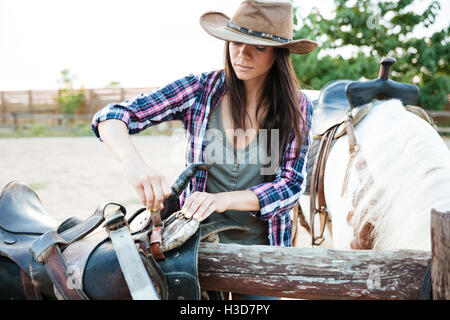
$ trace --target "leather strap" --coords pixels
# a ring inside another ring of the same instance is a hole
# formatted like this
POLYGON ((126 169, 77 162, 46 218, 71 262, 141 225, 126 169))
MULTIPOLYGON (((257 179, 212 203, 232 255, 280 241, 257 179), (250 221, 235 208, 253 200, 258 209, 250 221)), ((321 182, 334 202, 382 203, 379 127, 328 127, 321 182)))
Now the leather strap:
POLYGON ((165 259, 165 257, 161 250, 160 251, 160 246, 162 242, 162 227, 160 226, 153 226, 152 231, 150 237, 150 246, 152 254, 157 261, 165 259))
POLYGON ((61 233, 54 231, 47 232, 32 244, 30 251, 34 259, 40 263, 42 263, 41 255, 49 248, 54 245, 60 245, 65 246, 78 240, 84 237, 98 227, 104 220, 104 211, 107 206, 111 204, 119 206, 124 209, 123 207, 117 204, 113 203, 108 203, 108 204, 98 207, 94 213, 87 219, 81 223, 61 233))
POLYGON ((117 211, 110 213, 105 222, 105 227, 109 235, 121 269, 131 295, 134 300, 160 300, 159 296, 147 271, 140 257, 135 243, 131 235, 130 230, 123 213, 118 210, 117 211))
POLYGON ((312 245, 316 244, 315 243, 314 226, 314 219, 316 212, 316 196, 317 192, 318 174, 318 170, 321 156, 323 152, 323 146, 329 134, 329 131, 326 131, 322 136, 319 145, 318 153, 314 163, 312 174, 310 189, 310 217, 311 233, 311 237, 312 245))
POLYGON ((311 181, 310 210, 310 221, 311 229, 312 245, 320 245, 324 240, 323 235, 327 224, 330 226, 327 207, 324 192, 324 179, 326 163, 333 138, 339 125, 336 125, 332 127, 322 136, 319 147, 318 155, 315 162, 311 181), (316 214, 319 214, 320 220, 320 232, 318 237, 315 236, 314 229, 314 219, 316 214), (316 196, 317 198, 317 207, 316 204, 316 196))
POLYGON ((56 295, 59 299, 68 300, 87 300, 89 299, 80 288, 78 288, 72 284, 70 277, 67 273, 67 266, 63 258, 58 245, 54 245, 41 254, 41 260, 44 265, 47 272, 54 286, 56 295))
POLYGON ((353 120, 351 113, 349 113, 346 120, 345 121, 346 131, 349 141, 349 151, 350 155, 352 155, 356 153, 359 149, 359 147, 357 143, 354 131, 353 120))
POLYGON ((35 286, 32 280, 28 275, 28 274, 21 269, 20 270, 20 277, 22 285, 25 295, 28 300, 42 300, 42 296, 37 286, 35 286))
POLYGON ((346 171, 344 177, 344 179, 341 191, 341 198, 345 195, 347 188, 350 174, 350 170, 353 165, 354 160, 356 156, 359 152, 359 146, 357 143, 356 138, 354 133, 354 129, 351 114, 347 114, 349 115, 345 121, 346 132, 348 137, 349 151, 349 160, 347 164, 346 171))
POLYGON ((166 258, 160 249, 160 246, 162 242, 162 232, 163 224, 161 218, 160 212, 159 210, 157 211, 151 212, 151 216, 152 224, 153 224, 152 231, 150 237, 150 246, 152 253, 152 254, 156 260, 162 260, 166 258))

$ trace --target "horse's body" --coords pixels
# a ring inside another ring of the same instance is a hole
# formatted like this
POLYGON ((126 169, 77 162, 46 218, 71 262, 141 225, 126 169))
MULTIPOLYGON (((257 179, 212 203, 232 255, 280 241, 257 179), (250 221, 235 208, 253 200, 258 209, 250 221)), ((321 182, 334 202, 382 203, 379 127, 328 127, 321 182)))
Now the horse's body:
MULTIPOLYGON (((416 115, 407 111, 399 100, 374 101, 375 105, 360 123, 353 128, 360 150, 352 163, 345 192, 341 195, 349 159, 349 141, 346 135, 337 139, 334 146, 330 149, 325 171, 324 184, 325 196, 332 223, 332 235, 328 232, 324 233, 328 244, 337 249, 406 249, 431 250, 430 217, 432 208, 442 211, 450 211, 450 152, 443 140, 430 124, 416 115), (363 165, 365 160, 368 170, 358 171, 357 167, 363 165)), ((301 195, 300 205, 309 224, 309 195, 301 195)))

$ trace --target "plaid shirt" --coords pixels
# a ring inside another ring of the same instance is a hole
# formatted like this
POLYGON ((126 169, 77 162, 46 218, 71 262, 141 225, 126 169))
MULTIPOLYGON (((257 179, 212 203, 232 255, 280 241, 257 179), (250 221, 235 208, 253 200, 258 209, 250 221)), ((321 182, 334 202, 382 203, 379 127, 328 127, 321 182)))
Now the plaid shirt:
MULTIPOLYGON (((109 119, 119 119, 126 123, 130 134, 135 134, 153 125, 172 120, 178 120, 183 122, 186 134, 187 145, 185 159, 187 164, 195 162, 206 162, 206 132, 211 111, 218 105, 226 92, 225 73, 221 71, 213 71, 196 76, 192 74, 153 92, 139 95, 132 100, 126 100, 119 104, 110 104, 97 112, 92 121, 92 128, 96 136, 100 138, 97 127, 99 122, 109 119)), ((304 189, 306 179, 307 159, 311 137, 310 132, 313 108, 311 102, 304 94, 300 93, 301 97, 301 112, 308 126, 303 131, 306 137, 301 148, 300 158, 293 160, 288 160, 296 155, 296 139, 291 139, 284 151, 282 161, 276 172, 275 180, 257 185, 250 188, 258 197, 260 204, 260 210, 251 213, 268 223, 269 244, 279 246, 291 246, 291 225, 290 212, 304 189)), ((180 197, 181 206, 189 195, 196 191, 205 191, 207 176, 207 171, 199 170, 186 189, 180 197)))

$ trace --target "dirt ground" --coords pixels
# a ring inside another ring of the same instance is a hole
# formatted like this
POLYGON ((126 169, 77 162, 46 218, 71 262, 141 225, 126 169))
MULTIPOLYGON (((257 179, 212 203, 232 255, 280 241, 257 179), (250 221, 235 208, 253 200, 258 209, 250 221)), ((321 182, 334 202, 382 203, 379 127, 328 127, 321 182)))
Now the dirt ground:
MULTIPOLYGON (((84 218, 89 216, 102 203, 110 201, 117 202, 124 205, 130 214, 142 207, 138 198, 131 186, 124 180, 119 163, 110 153, 104 144, 92 137, 80 138, 36 138, 0 139, 0 185, 4 185, 11 180, 21 180, 35 190, 49 214, 60 220, 73 216, 84 218)), ((165 136, 133 137, 134 143, 149 165, 163 173, 171 184, 184 168, 184 148, 172 138, 165 136)))
MULTIPOLYGON (((71 216, 86 218, 101 204, 108 201, 118 202, 126 207, 129 215, 142 207, 135 192, 124 179, 118 161, 110 154, 105 145, 93 137, 84 137, 80 138, 34 138, 0 139, 0 187, 12 180, 20 180, 31 186, 35 190, 49 214, 61 221, 71 216)), ((184 139, 179 136, 138 136, 133 138, 134 143, 149 165, 162 172, 171 184, 184 169, 184 139)), ((450 139, 446 139, 446 142, 450 149, 450 139)))

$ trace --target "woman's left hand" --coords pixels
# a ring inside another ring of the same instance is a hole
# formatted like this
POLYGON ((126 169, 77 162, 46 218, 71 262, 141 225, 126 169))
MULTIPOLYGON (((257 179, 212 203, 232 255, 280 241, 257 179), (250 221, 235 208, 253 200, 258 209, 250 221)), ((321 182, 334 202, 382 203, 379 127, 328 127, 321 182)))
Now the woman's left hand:
POLYGON ((187 198, 181 210, 184 214, 187 219, 192 217, 197 220, 201 221, 205 219, 214 212, 223 212, 227 210, 229 200, 228 199, 225 193, 219 193, 215 194, 204 192, 199 192, 197 191, 187 198))

